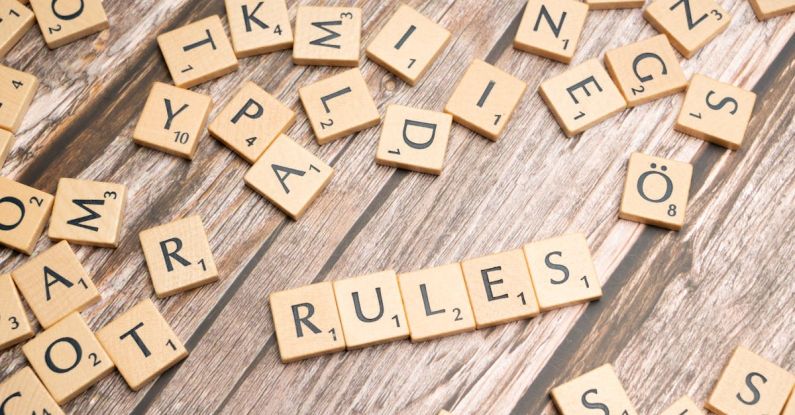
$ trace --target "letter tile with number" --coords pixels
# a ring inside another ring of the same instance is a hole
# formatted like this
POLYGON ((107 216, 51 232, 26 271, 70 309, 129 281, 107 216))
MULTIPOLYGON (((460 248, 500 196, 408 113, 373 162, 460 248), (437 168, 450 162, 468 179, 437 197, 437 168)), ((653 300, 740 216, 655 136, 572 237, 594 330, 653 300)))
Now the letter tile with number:
POLYGON ((0 244, 24 253, 30 255, 33 250, 38 239, 42 232, 51 212, 54 198, 49 194, 0 176, 0 244))
POLYGON ((579 415, 589 413, 596 413, 600 411, 605 414, 637 415, 637 414, 611 364, 606 364, 557 387, 551 390, 552 400, 563 415, 579 415))
POLYGON ((431 174, 441 174, 443 166, 453 117, 449 114, 397 105, 391 105, 387 108, 376 156, 377 163, 384 165, 431 174))
POLYGON ((126 187, 122 184, 112 183, 66 178, 60 178, 47 236, 55 240, 66 240, 72 243, 105 247, 117 247, 120 238, 124 209, 126 201, 126 187))
POLYGON ((30 0, 30 4, 34 12, 45 41, 50 49, 54 49, 82 38, 109 28, 109 23, 101 0, 82 0, 78 1, 58 0, 30 0))
POLYGON ((679 231, 683 225, 689 197, 693 166, 689 163, 651 156, 640 153, 633 153, 630 157, 627 170, 627 174, 619 212, 620 218, 679 231))
POLYGON ((21 302, 19 295, 12 279, 9 274, 0 275, 0 350, 8 348, 33 336, 34 333, 21 302))

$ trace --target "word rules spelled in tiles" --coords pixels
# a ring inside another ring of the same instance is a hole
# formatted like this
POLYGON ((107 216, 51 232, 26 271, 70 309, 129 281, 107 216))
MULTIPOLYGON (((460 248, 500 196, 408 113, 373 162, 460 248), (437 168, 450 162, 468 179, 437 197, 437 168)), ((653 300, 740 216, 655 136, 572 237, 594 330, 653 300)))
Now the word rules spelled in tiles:
POLYGON ((238 58, 246 57, 268 53, 289 48, 293 43, 293 35, 285 0, 225 0, 226 9, 234 51, 238 58))
POLYGON ((440 174, 443 166, 452 122, 452 116, 448 114, 396 105, 390 105, 387 109, 376 154, 376 160, 379 164, 432 174, 440 174))
POLYGON ((109 27, 108 19, 102 4, 102 0, 87 0, 73 1, 51 0, 30 0, 30 4, 34 12, 45 41, 48 47, 52 49, 65 45, 79 39, 106 29, 109 27))
POLYGON ((8 52, 22 37, 35 22, 35 18, 32 11, 15 0, 0 0, 0 59, 2 59, 8 52))
POLYGON ((514 41, 514 47, 540 56, 566 63, 571 61, 576 49, 585 21, 589 7, 587 4, 573 0, 529 0, 526 7, 514 41))
POLYGON ((31 414, 42 415, 46 414, 55 415, 64 415, 64 413, 30 367, 26 366, 17 371, 0 384, 0 413, 11 415, 18 414, 31 414))
POLYGON ((46 222, 50 215, 54 199, 51 195, 0 176, 0 226, 0 244, 29 255, 34 249, 36 242, 43 231, 46 222))
POLYGON ((704 414, 703 410, 699 409, 697 405, 688 397, 684 396, 678 400, 660 414, 661 415, 702 415, 704 414))
POLYGON ((731 15, 714 0, 655 0, 648 5, 644 12, 644 18, 658 31, 667 35, 674 47, 686 58, 690 58, 705 45, 729 26, 731 15))
POLYGON ((691 164, 662 158, 649 156, 641 153, 633 153, 629 160, 624 190, 621 201, 619 216, 620 218, 679 231, 684 224, 686 207, 688 202, 693 168, 691 164))
POLYGON ((0 351, 14 345, 33 336, 34 333, 21 302, 18 292, 10 275, 9 274, 0 275, 0 351))
POLYGON ((606 364, 562 385, 556 387, 551 390, 552 399, 562 415, 575 415, 595 413, 627 415, 637 415, 637 414, 611 364, 606 364))
POLYGON ((0 128, 4 129, 13 133, 17 132, 28 109, 35 95, 39 83, 37 78, 33 75, 0 65, 0 128))
POLYGON ((362 13, 360 8, 334 7, 321 7, 299 6, 296 17, 292 60, 297 65, 358 66, 359 61, 362 13))
POLYGON ((66 178, 60 178, 49 226, 48 235, 53 240, 66 240, 72 243, 105 247, 116 247, 120 238, 122 223, 123 212, 126 200, 126 185, 66 178))

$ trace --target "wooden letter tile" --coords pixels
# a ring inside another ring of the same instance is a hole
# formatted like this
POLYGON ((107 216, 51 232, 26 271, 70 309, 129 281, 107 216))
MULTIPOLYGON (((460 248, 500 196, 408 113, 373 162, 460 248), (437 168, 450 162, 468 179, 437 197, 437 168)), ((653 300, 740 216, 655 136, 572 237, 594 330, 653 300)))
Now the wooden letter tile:
POLYGON ((30 4, 34 12, 45 41, 50 49, 54 49, 95 33, 109 28, 109 23, 101 0, 82 0, 78 2, 57 0, 31 0, 30 4))
POLYGON ((53 196, 35 189, 0 176, 0 222, 3 226, 0 230, 0 244, 29 255, 33 250, 49 216, 53 205, 53 196))
POLYGON ((12 69, 6 66, 0 65, 0 128, 16 133, 35 95, 39 83, 36 77, 30 74, 12 69))
POLYGON ((346 344, 348 349, 355 349, 406 338, 410 336, 396 275, 394 271, 389 270, 364 276, 335 281, 333 285, 346 344))
POLYGON ((584 0, 591 10, 606 9, 614 9, 637 8, 643 7, 645 3, 645 0, 584 0))
POLYGON ((536 316, 540 312, 526 261, 522 249, 517 249, 468 260, 462 261, 461 265, 475 318, 476 325, 478 329, 536 316))
POLYGON ((14 345, 33 336, 34 334, 24 309, 20 300, 19 295, 10 275, 0 275, 0 351, 14 345))
POLYGON ((584 26, 589 7, 587 4, 573 0, 529 0, 526 7, 514 41, 514 47, 537 55, 565 63, 569 63, 575 53, 580 36, 584 26))
POLYGON ((297 11, 292 59, 295 64, 302 65, 357 66, 359 62, 362 12, 360 8, 299 6, 297 11))
POLYGON ((188 356, 188 352, 157 309, 150 299, 146 299, 123 314, 117 317, 96 333, 97 338, 112 360, 125 380, 132 390, 138 391, 146 384, 188 356))
POLYGON ((685 396, 678 400, 671 406, 661 413, 661 415, 703 415, 704 413, 689 397, 685 396))
POLYGON ((158 36, 157 41, 176 86, 188 88, 219 77, 234 71, 238 68, 238 60, 227 37, 220 19, 216 14, 158 36))
POLYGON ((22 350, 28 361, 47 389, 58 404, 65 404, 112 372, 114 368, 113 363, 79 313, 75 312, 40 334, 23 346, 22 350))
POLYGON ((100 300, 100 295, 87 273, 66 241, 61 241, 33 258, 23 265, 12 272, 12 276, 17 286, 39 322, 44 329, 53 325, 66 316, 74 312, 79 312, 100 300))
POLYGON ((763 20, 782 15, 795 11, 795 0, 749 0, 750 3, 758 19, 763 20))
POLYGON ((674 128, 678 131, 700 138, 731 149, 738 149, 742 144, 748 124, 752 115, 757 94, 732 85, 720 82, 698 74, 694 74, 689 84, 682 108, 678 117, 674 128))
POLYGON ((282 362, 287 363, 320 355, 344 350, 346 344, 335 299, 334 290, 331 282, 322 282, 298 288, 270 294, 270 304, 280 355, 282 362))
POLYGON ((693 169, 691 164, 667 159, 649 156, 641 153, 633 153, 629 160, 624 190, 619 214, 620 218, 675 230, 680 230, 684 223, 693 169))
POLYGON ((366 56, 411 85, 415 85, 420 78, 425 74, 447 44, 451 36, 450 32, 407 5, 401 4, 398 9, 366 49, 366 56))
POLYGON ((588 129, 626 108, 626 102, 606 71, 596 59, 591 59, 567 71, 543 82, 538 91, 568 138, 588 129))
POLYGON ((231 34, 232 42, 236 56, 240 58, 268 53, 289 48, 293 45, 293 35, 285 0, 224 0, 231 34))
POLYGON ((13 374, 0 384, 0 412, 8 415, 23 414, 32 414, 41 415, 45 414, 56 415, 65 415, 64 413, 55 401, 30 367, 26 366, 13 374))
POLYGON ((15 141, 15 137, 11 132, 0 129, 0 167, 2 167, 10 151, 13 146, 15 141))
POLYGON ((133 133, 133 141, 140 145, 153 148, 167 153, 189 159, 194 157, 198 144, 199 137, 203 132, 212 104, 212 100, 209 96, 159 82, 154 82, 140 117, 133 133))
POLYGON ((690 58, 705 45, 728 27, 732 16, 714 0, 655 0, 650 3, 644 12, 644 17, 656 30, 667 35, 674 47, 686 58, 690 58))
POLYGON ((35 22, 35 18, 32 11, 15 0, 0 0, 0 59, 2 59, 8 52, 22 37, 35 22))
POLYGON ((495 141, 499 138, 507 125, 526 88, 526 83, 499 69, 483 61, 475 59, 469 66, 446 105, 444 111, 452 115, 455 121, 483 136, 495 141))
POLYGON ((126 201, 126 185, 67 178, 60 178, 48 232, 50 238, 56 240, 66 240, 72 243, 105 247, 116 247, 120 238, 124 206, 126 201))
POLYGON ((606 364, 562 385, 556 387, 551 390, 552 399, 562 415, 583 415, 601 411, 606 414, 637 415, 637 414, 611 364, 606 364))
POLYGON ((412 342, 419 342, 470 331, 475 330, 475 322, 461 268, 459 262, 398 275, 398 279, 410 330, 412 342))
POLYGON ((295 220, 299 219, 311 203, 326 186, 332 177, 333 169, 320 159, 285 135, 280 135, 257 162, 249 169, 244 178, 245 183, 295 220))
POLYGON ((684 90, 687 86, 687 81, 674 51, 664 34, 653 37, 605 52, 605 64, 612 78, 618 86, 627 102, 628 106, 633 107, 684 90))
POLYGON ((293 125, 295 118, 295 112, 254 83, 247 81, 218 115, 209 126, 209 130, 212 135, 250 163, 254 163, 277 137, 293 125))
POLYGON ((154 288, 158 297, 162 298, 214 282, 218 280, 218 273, 201 218, 195 215, 142 231, 139 236, 142 247, 154 288))
POLYGON ((322 145, 334 140, 378 124, 380 120, 380 116, 360 71, 356 68, 338 74, 299 89, 299 94, 318 143, 322 145))
POLYGON ((592 301, 600 298, 602 294, 601 285, 596 272, 584 234, 575 233, 560 236, 524 245, 524 250, 541 312, 570 305, 592 301))
POLYGON ((452 116, 448 114, 396 105, 390 105, 387 109, 375 160, 380 164, 426 173, 440 174, 443 166, 452 120, 452 116))
POLYGON ((734 352, 705 404, 706 408, 719 415, 750 414, 779 414, 783 409, 795 383, 795 375, 790 373, 740 345, 734 352))

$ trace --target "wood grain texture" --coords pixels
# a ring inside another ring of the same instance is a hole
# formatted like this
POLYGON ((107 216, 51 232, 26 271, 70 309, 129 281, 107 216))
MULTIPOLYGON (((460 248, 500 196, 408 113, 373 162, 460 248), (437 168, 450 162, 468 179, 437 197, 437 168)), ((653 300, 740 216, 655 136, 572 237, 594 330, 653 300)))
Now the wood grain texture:
MULTIPOLYGON (((193 162, 135 145, 130 138, 153 81, 172 82, 155 42, 156 35, 213 14, 225 15, 223 1, 104 1, 111 29, 50 52, 36 29, 30 30, 2 63, 35 74, 42 83, 1 174, 52 193, 60 176, 124 183, 129 191, 122 238, 117 250, 79 246, 75 251, 104 297, 99 304, 81 313, 95 331, 146 297, 151 298, 192 355, 136 394, 114 373, 64 407, 68 413, 433 413, 444 407, 455 413, 555 413, 548 399, 549 388, 610 361, 640 413, 658 413, 684 393, 702 404, 734 346, 741 343, 787 369, 795 370, 795 331, 786 317, 795 314, 795 247, 792 243, 795 226, 795 151, 791 144, 795 129, 795 19, 791 14, 759 23, 746 0, 720 2, 734 16, 728 29, 682 66, 687 77, 696 72, 755 91, 759 97, 743 148, 736 152, 672 131, 683 93, 628 110, 573 139, 567 140, 536 92, 539 83, 569 67, 511 48, 524 1, 412 0, 407 3, 452 32, 452 40, 426 75, 413 89, 362 55, 360 67, 381 114, 392 103, 440 111, 471 58, 484 59, 528 83, 528 89, 500 141, 493 143, 455 124, 452 128, 445 169, 439 178, 375 165, 379 126, 318 148, 298 99, 297 89, 345 69, 293 66, 289 50, 241 60, 240 70, 194 89, 214 97, 211 121, 245 79, 254 81, 298 113, 297 123, 286 133, 335 168, 336 176, 299 222, 293 222, 242 183, 247 163, 204 132, 193 162), (599 302, 545 313, 536 318, 420 344, 398 342, 284 365, 279 362, 267 298, 270 292, 389 269, 409 271, 496 252, 571 231, 586 234, 605 293, 599 302), (138 231, 193 214, 202 216, 221 277, 220 282, 163 300, 156 300, 137 237, 138 231), (616 219, 627 159, 633 150, 690 162, 696 167, 684 230, 672 232, 616 219)), ((656 34, 637 9, 590 12, 572 65, 602 55, 606 51, 656 34)), ((363 7, 362 52, 399 3, 362 1, 331 1, 323 5, 363 7)), ((0 377, 4 378, 26 363, 18 346, 0 354, 0 377)), ((11 272, 28 258, 3 248, 0 272, 11 272)), ((315 1, 288 2, 290 18, 294 20, 297 6, 315 1)), ((36 253, 52 245, 42 236, 36 253)))

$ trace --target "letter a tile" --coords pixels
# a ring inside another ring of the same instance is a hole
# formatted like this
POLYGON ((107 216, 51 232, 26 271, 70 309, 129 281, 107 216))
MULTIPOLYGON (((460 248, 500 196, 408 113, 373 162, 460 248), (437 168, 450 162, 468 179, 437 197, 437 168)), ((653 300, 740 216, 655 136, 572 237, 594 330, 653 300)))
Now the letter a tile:
POLYGON ((49 238, 56 240, 66 240, 72 243, 105 247, 117 247, 121 232, 123 212, 126 200, 126 186, 120 184, 65 178, 59 180, 48 233, 49 238))
POLYGON ((686 58, 691 58, 699 50, 728 27, 732 16, 717 3, 713 0, 656 0, 651 2, 644 12, 645 19, 659 32, 667 35, 673 46, 686 58))
POLYGON ((688 202, 693 166, 688 163, 650 156, 640 153, 633 153, 629 160, 626 180, 619 213, 620 218, 679 231, 683 225, 685 220, 685 213, 688 202))
POLYGON ((4 129, 13 133, 17 132, 28 109, 35 95, 39 83, 36 77, 30 74, 12 69, 6 66, 0 65, 0 128, 4 129))
MULTIPOLYGON (((20 300, 19 295, 10 275, 0 275, 0 351, 14 345, 33 336, 34 334, 24 309, 20 300)), ((0 403, 3 399, 0 395, 0 403)))
POLYGON ((0 59, 4 58, 9 51, 22 37, 35 22, 35 18, 32 11, 15 0, 0 0, 0 59))
POLYGON ((289 48, 293 43, 293 35, 285 0, 226 0, 225 5, 230 28, 233 47, 238 58, 263 54, 289 48))
POLYGON ((109 23, 101 0, 82 0, 78 2, 71 1, 43 0, 30 0, 30 4, 34 12, 45 41, 50 49, 57 48, 108 28, 109 23))
POLYGON ((29 255, 33 250, 38 239, 42 232, 51 211, 54 199, 51 195, 0 176, 0 226, 0 244, 29 255))
POLYGON ((524 13, 514 41, 514 47, 540 56, 566 63, 570 62, 576 50, 589 8, 587 4, 573 0, 529 0, 524 13))
POLYGON ((578 415, 601 411, 606 414, 638 415, 637 414, 611 364, 606 364, 562 385, 556 387, 551 390, 552 399, 562 415, 578 415))
POLYGON ((0 407, 6 415, 25 414, 36 414, 65 415, 61 408, 57 404, 33 371, 30 367, 26 366, 13 374, 0 384, 0 407))
POLYGON ((660 414, 662 415, 703 415, 704 413, 689 397, 685 396, 678 400, 667 409, 660 414))
POLYGON ((446 152, 452 120, 452 116, 448 114, 396 105, 390 105, 387 109, 375 160, 380 164, 431 174, 441 174, 446 152))
POLYGON ((295 28, 295 38, 293 48, 293 62, 298 65, 358 66, 359 62, 362 13, 360 8, 332 7, 320 7, 298 6, 295 28))
MULTIPOLYGON (((768 19, 795 11, 795 0, 749 0, 750 3, 759 21, 768 19)), ((789 415, 788 413, 783 415, 789 415)))

